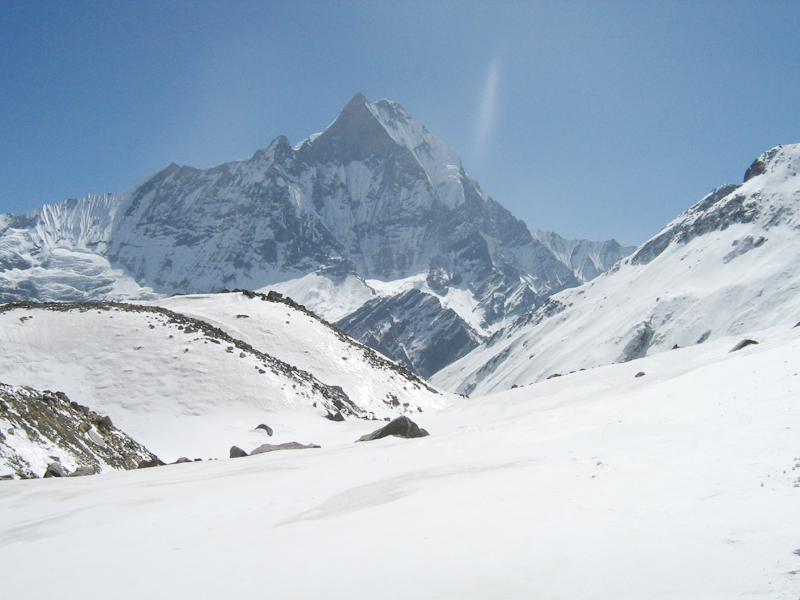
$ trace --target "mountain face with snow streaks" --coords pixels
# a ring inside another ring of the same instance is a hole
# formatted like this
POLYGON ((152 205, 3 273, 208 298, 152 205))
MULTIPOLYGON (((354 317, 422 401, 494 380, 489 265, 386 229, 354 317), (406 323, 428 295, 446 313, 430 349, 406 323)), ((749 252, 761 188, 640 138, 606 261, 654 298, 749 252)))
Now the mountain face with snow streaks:
POLYGON ((434 375, 431 380, 446 389, 478 395, 538 381, 553 375, 637 358, 714 339, 800 321, 800 220, 800 144, 775 147, 761 156, 748 168, 744 184, 729 184, 716 189, 614 267, 583 286, 556 293, 547 304, 498 333, 468 355, 434 375))
MULTIPOLYGON (((79 301, 149 299, 172 293, 205 293, 234 288, 258 289, 317 273, 336 283, 350 276, 387 283, 423 275, 430 309, 438 300, 442 310, 426 311, 442 321, 449 306, 441 300, 452 290, 469 293, 474 300, 469 314, 457 313, 465 332, 477 316, 481 336, 540 306, 549 295, 591 278, 625 253, 618 245, 608 249, 530 233, 526 225, 486 194, 466 173, 457 154, 411 117, 400 105, 385 99, 372 103, 358 93, 328 128, 293 147, 283 135, 249 158, 203 170, 172 164, 126 192, 66 201, 22 216, 5 215, 0 220, 0 300, 26 299, 79 301)), ((375 339, 377 334, 355 326, 351 333, 364 332, 365 339, 375 339)), ((409 364, 425 362, 421 355, 409 364)), ((420 354, 432 351, 419 345, 420 354)), ((454 347, 446 355, 459 354, 454 347)))

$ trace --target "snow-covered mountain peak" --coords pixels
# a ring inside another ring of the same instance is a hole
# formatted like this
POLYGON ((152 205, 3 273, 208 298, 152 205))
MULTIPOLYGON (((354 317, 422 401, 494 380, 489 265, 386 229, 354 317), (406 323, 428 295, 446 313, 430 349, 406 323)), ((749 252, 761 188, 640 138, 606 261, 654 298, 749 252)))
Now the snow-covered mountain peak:
POLYGON ((758 157, 750 166, 745 173, 744 180, 745 183, 754 177, 762 175, 769 175, 781 177, 794 177, 800 169, 800 144, 792 144, 790 145, 779 145, 769 150, 758 157))
MULTIPOLYGON (((349 299, 371 300, 374 295, 358 278, 390 282, 414 277, 425 281, 434 295, 441 298, 457 289, 471 296, 468 315, 443 319, 457 331, 465 329, 456 319, 479 320, 488 332, 541 304, 548 295, 593 277, 623 256, 619 248, 580 243, 563 253, 532 237, 526 226, 481 189, 464 171, 459 156, 398 104, 385 99, 372 103, 358 92, 323 132, 293 147, 283 135, 249 157, 206 169, 171 164, 122 194, 86 198, 40 209, 33 215, 0 218, 0 299, 74 300, 151 298, 155 294, 204 293, 233 288, 258 289, 315 274, 329 278, 329 289, 341 289, 340 282, 351 281, 349 299)), ((415 295, 402 301, 409 314, 430 316, 451 309, 432 297, 415 295)), ((418 327, 434 339, 430 324, 418 327)), ((414 336, 414 348, 424 338, 414 336)))
POLYGON ((338 163, 345 167, 353 163, 370 164, 389 157, 406 173, 412 173, 428 182, 439 201, 449 209, 453 209, 463 204, 465 197, 463 180, 465 176, 460 158, 457 153, 439 140, 421 123, 417 121, 398 103, 385 99, 372 103, 359 91, 345 106, 337 118, 320 134, 313 136, 297 145, 296 150, 300 159, 320 163, 338 163))
POLYGON ((366 162, 378 156, 382 157, 396 154, 395 142, 389 135, 386 129, 369 108, 369 103, 361 93, 357 93, 344 107, 337 118, 318 136, 299 146, 298 153, 302 159, 321 164, 334 163, 346 165, 352 162, 366 162))
POLYGON ((671 222, 661 232, 638 249, 630 258, 632 264, 647 264, 664 251, 673 242, 684 245, 693 239, 712 231, 723 231, 736 224, 755 223, 763 232, 782 224, 794 225, 800 199, 797 172, 800 168, 800 144, 774 147, 757 158, 747 170, 744 184, 726 184, 714 190, 671 222))
POLYGON ((464 203, 464 195, 462 177, 465 177, 460 157, 457 153, 431 134, 424 124, 414 121, 402 106, 390 100, 382 99, 373 104, 366 105, 381 123, 392 138, 411 152, 426 172, 441 201, 451 210, 464 203))

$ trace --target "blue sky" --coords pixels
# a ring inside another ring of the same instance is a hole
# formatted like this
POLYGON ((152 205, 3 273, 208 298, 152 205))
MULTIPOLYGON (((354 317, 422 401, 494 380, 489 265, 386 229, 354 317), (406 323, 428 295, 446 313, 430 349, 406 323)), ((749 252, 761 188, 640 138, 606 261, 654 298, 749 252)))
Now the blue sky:
POLYGON ((204 168, 246 157, 282 133, 295 143, 325 128, 358 90, 372 101, 385 97, 396 101, 460 154, 467 172, 532 229, 549 229, 571 238, 616 239, 625 244, 640 244, 714 187, 740 179, 753 158, 773 146, 800 141, 800 2, 311 2, 61 2, 5 0, 0 21, 0 212, 21 212, 70 197, 127 189, 171 162, 204 168))

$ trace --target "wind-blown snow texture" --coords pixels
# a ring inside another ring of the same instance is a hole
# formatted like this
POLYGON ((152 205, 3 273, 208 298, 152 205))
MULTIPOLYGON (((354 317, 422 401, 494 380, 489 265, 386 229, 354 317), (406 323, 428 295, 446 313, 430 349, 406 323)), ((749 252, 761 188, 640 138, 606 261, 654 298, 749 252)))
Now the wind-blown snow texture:
MULTIPOLYGON (((350 276, 388 281, 424 274, 433 302, 453 289, 466 290, 476 300, 469 321, 477 314, 484 334, 541 304, 549 294, 578 284, 626 254, 614 241, 599 251, 582 249, 584 242, 561 242, 555 255, 551 240, 532 236, 525 225, 492 199, 465 173, 459 157, 393 101, 369 102, 358 93, 326 130, 293 148, 282 135, 250 158, 203 170, 172 164, 127 192, 67 201, 25 215, 0 217, 0 299, 76 300, 149 299, 157 294, 214 292, 226 288, 256 289, 316 273, 331 280, 322 287, 335 287, 350 276), (580 246, 576 252, 560 247, 580 246)), ((421 344, 407 365, 430 364, 432 350, 421 344)), ((335 303, 324 316, 335 320, 346 315, 335 303)), ((458 349, 442 354, 438 358, 448 361, 460 355, 458 349)), ((376 332, 366 332, 362 339, 377 338, 376 332)), ((306 288, 312 303, 317 292, 306 288)))
POLYGON ((800 144, 777 147, 760 156, 748 170, 743 185, 726 184, 711 193, 609 271, 581 287, 555 294, 547 304, 498 334, 465 357, 436 374, 431 381, 447 389, 477 395, 538 381, 552 375, 633 359, 718 338, 800 321, 800 144))
MULTIPOLYGON (((630 362, 578 373, 413 417, 431 436, 411 440, 391 438, 355 444, 355 440, 375 429, 375 423, 356 419, 337 424, 300 411, 293 436, 319 443, 323 448, 266 453, 251 457, 183 464, 82 478, 0 482, 0 567, 4 600, 39 598, 121 599, 214 598, 437 599, 496 599, 699 600, 746 597, 780 600, 800 597, 799 464, 800 328, 783 327, 769 332, 749 332, 760 343, 729 354, 739 337, 727 338, 630 362)), ((164 414, 154 410, 151 426, 164 414)), ((204 457, 214 448, 198 448, 204 457)))
MULTIPOLYGON (((162 300, 163 305, 39 303, 8 304, 0 307, 0 370, 8 383, 64 391, 71 399, 110 416, 113 423, 167 461, 187 456, 202 458, 227 456, 230 446, 261 440, 254 428, 262 422, 271 426, 279 437, 290 432, 297 414, 310 414, 321 421, 328 413, 367 418, 384 418, 445 406, 450 400, 416 377, 290 303, 236 293, 162 300)), ((304 443, 320 441, 285 439, 304 443)))

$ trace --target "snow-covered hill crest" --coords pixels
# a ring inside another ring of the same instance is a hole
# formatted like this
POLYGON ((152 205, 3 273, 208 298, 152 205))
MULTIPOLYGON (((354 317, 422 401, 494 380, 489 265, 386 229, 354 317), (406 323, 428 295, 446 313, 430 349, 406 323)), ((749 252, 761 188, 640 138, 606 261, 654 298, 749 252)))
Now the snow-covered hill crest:
MULTIPOLYGON (((352 417, 378 419, 445 406, 451 401, 416 376, 360 344, 283 298, 271 300, 249 292, 206 296, 185 296, 162 300, 162 304, 96 303, 13 303, 0 306, 0 368, 9 384, 63 390, 71 399, 109 415, 114 423, 169 461, 185 455, 197 456, 201 447, 215 446, 215 456, 226 456, 229 448, 252 438, 254 426, 267 422, 278 435, 289 434, 296 413, 308 413, 334 428, 344 426, 324 418, 346 420, 352 417)), ((321 440, 286 439, 304 442, 321 440)))
POLYGON ((553 295, 549 303, 498 334, 478 349, 435 375, 431 380, 444 388, 478 395, 540 380, 553 375, 628 360, 729 335, 800 321, 800 229, 797 217, 800 206, 800 144, 776 147, 758 158, 748 170, 744 184, 722 186, 691 207, 630 256, 588 284, 553 295))

